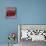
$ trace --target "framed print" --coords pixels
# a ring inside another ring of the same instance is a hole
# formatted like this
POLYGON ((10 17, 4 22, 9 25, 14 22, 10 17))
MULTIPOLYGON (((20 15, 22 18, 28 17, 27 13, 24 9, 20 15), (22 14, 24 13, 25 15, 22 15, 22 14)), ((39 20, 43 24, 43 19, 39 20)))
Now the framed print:
POLYGON ((10 19, 14 18, 12 19, 16 18, 16 8, 14 7, 7 7, 6 10, 6 18, 12 18, 10 19))
POLYGON ((18 33, 20 32, 20 40, 24 40, 22 39, 26 40, 39 41, 46 41, 46 25, 33 25, 29 24, 31 25, 27 24, 20 24, 18 27, 19 32, 18 33), (20 29, 19 30, 19 28, 20 28, 20 29))

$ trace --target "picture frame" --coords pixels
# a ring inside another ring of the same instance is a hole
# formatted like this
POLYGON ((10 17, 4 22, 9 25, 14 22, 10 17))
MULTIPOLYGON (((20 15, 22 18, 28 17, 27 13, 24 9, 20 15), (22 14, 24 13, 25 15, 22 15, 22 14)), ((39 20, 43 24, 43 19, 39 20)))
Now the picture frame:
POLYGON ((16 7, 7 7, 6 10, 6 18, 11 19, 15 19, 16 17, 16 7))

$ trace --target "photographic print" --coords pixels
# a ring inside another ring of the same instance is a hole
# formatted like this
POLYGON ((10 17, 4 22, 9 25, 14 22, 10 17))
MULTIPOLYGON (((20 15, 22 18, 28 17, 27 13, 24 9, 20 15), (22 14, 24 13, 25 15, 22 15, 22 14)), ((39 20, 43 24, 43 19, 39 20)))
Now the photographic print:
POLYGON ((28 24, 22 24, 18 25, 18 36, 20 44, 20 46, 27 46, 25 45, 30 46, 33 44, 33 46, 35 42, 35 44, 40 43, 38 44, 45 42, 46 42, 46 25, 36 25, 32 24, 34 25, 28 24))

